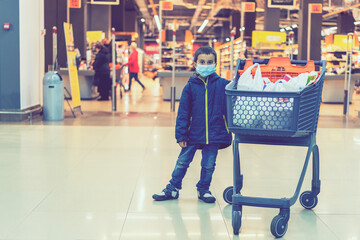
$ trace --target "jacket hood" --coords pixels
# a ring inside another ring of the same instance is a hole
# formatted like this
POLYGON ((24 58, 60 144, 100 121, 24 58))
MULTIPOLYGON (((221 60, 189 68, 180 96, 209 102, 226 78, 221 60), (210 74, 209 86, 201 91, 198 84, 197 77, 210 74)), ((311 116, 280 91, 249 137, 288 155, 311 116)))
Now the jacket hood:
MULTIPOLYGON (((203 81, 199 78, 200 76, 197 72, 193 72, 195 73, 189 78, 189 82, 195 82, 193 83, 203 84, 203 81)), ((218 76, 216 72, 212 74, 207 77, 209 82, 212 82, 217 80, 221 77, 219 76, 218 76)))

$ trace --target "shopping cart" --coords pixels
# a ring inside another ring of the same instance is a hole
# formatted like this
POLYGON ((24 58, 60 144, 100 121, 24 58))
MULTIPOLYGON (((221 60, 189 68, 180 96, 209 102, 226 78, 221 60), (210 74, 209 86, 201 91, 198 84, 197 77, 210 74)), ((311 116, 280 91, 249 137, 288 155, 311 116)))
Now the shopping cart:
POLYGON ((280 213, 272 219, 270 230, 275 237, 281 237, 286 233, 290 214, 290 208, 297 200, 303 182, 310 157, 312 152, 313 159, 312 190, 303 192, 299 198, 301 205, 308 210, 314 208, 318 202, 317 196, 320 191, 319 168, 319 149, 316 143, 316 135, 320 104, 325 71, 326 61, 292 61, 288 58, 272 58, 264 60, 256 60, 248 62, 248 66, 254 63, 259 63, 266 71, 262 72, 263 76, 269 77, 272 82, 280 75, 288 74, 294 77, 303 72, 321 68, 318 79, 315 83, 298 92, 272 92, 246 91, 236 90, 237 80, 244 69, 247 60, 238 60, 236 70, 235 80, 226 86, 227 118, 229 130, 236 135, 233 141, 233 186, 226 188, 223 194, 224 199, 227 203, 232 204, 232 224, 234 234, 238 234, 241 226, 242 206, 280 208, 280 213), (243 186, 243 177, 240 168, 239 143, 261 144, 295 146, 307 147, 308 149, 303 168, 294 195, 289 198, 280 198, 282 199, 244 196, 240 193, 243 186))

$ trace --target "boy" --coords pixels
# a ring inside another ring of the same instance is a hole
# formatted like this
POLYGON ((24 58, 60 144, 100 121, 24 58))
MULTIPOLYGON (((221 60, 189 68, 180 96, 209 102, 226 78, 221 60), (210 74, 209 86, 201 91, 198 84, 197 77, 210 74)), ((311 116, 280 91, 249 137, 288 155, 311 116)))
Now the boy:
POLYGON ((177 160, 170 182, 160 194, 154 194, 153 198, 158 201, 177 199, 179 196, 179 191, 182 187, 182 181, 197 149, 202 149, 201 172, 200 180, 196 185, 198 192, 198 198, 207 203, 212 203, 216 201, 215 197, 211 193, 209 189, 215 167, 215 163, 218 151, 220 149, 228 147, 231 143, 232 138, 231 134, 227 128, 226 117, 226 107, 225 86, 230 82, 222 78, 215 73, 217 56, 213 48, 209 47, 201 47, 194 53, 194 65, 197 71, 190 78, 183 90, 180 101, 176 123, 176 132, 175 136, 178 143, 182 149, 177 160))

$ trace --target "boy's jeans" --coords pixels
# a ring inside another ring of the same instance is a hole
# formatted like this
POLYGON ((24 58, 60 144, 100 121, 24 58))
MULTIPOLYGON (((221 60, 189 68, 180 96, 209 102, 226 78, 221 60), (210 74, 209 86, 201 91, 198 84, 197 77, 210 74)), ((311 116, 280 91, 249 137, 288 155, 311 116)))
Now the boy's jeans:
MULTIPOLYGON (((215 169, 215 165, 217 154, 218 154, 219 144, 212 144, 210 145, 201 145, 203 147, 202 152, 201 168, 201 172, 200 181, 196 185, 198 191, 204 191, 209 190, 210 185, 212 178, 213 173, 215 169)), ((171 184, 180 190, 182 187, 182 181, 186 173, 187 169, 192 161, 196 151, 200 146, 200 145, 188 145, 187 147, 182 149, 180 153, 174 170, 172 174, 172 178, 170 181, 171 184)))

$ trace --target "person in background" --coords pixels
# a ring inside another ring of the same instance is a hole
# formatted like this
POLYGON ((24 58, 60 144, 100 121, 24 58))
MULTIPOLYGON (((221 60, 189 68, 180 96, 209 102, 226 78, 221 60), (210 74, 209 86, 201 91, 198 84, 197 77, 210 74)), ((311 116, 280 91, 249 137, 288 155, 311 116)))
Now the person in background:
MULTIPOLYGON (((107 48, 109 56, 109 63, 112 63, 112 39, 111 41, 105 38, 104 40, 103 38, 101 44, 102 42, 103 46, 107 48)), ((115 65, 117 62, 117 53, 115 49, 115 65)))
POLYGON ((207 203, 214 203, 216 199, 209 190, 215 168, 215 164, 219 148, 220 150, 231 145, 232 136, 227 127, 226 118, 226 104, 225 87, 229 82, 228 80, 221 78, 215 73, 217 56, 215 50, 210 47, 201 47, 194 53, 194 64, 196 68, 196 72, 192 75, 183 90, 180 101, 176 123, 175 136, 178 144, 182 148, 171 176, 172 177, 165 189, 161 193, 152 195, 154 200, 161 201, 175 199, 179 198, 179 191, 182 187, 182 182, 189 166, 192 161, 197 150, 202 148, 202 154, 200 180, 196 185, 199 199, 207 203))
POLYGON ((128 61, 129 62, 124 65, 128 65, 129 71, 129 86, 127 91, 131 91, 131 85, 133 77, 139 84, 140 84, 143 89, 144 90, 145 90, 145 86, 141 83, 138 77, 139 68, 138 59, 138 54, 137 49, 136 51, 137 46, 135 42, 132 42, 130 46, 130 50, 131 52, 128 61))
POLYGON ((78 48, 75 48, 74 53, 75 51, 75 59, 77 68, 79 71, 79 68, 81 60, 81 54, 78 48))
POLYGON ((98 91, 100 95, 100 99, 97 100, 100 101, 105 101, 109 100, 109 92, 111 88, 110 70, 109 63, 109 55, 108 50, 107 48, 102 46, 103 45, 99 42, 95 44, 95 48, 97 52, 95 59, 92 65, 94 70, 95 70, 95 74, 94 78, 99 80, 98 81, 98 91))

